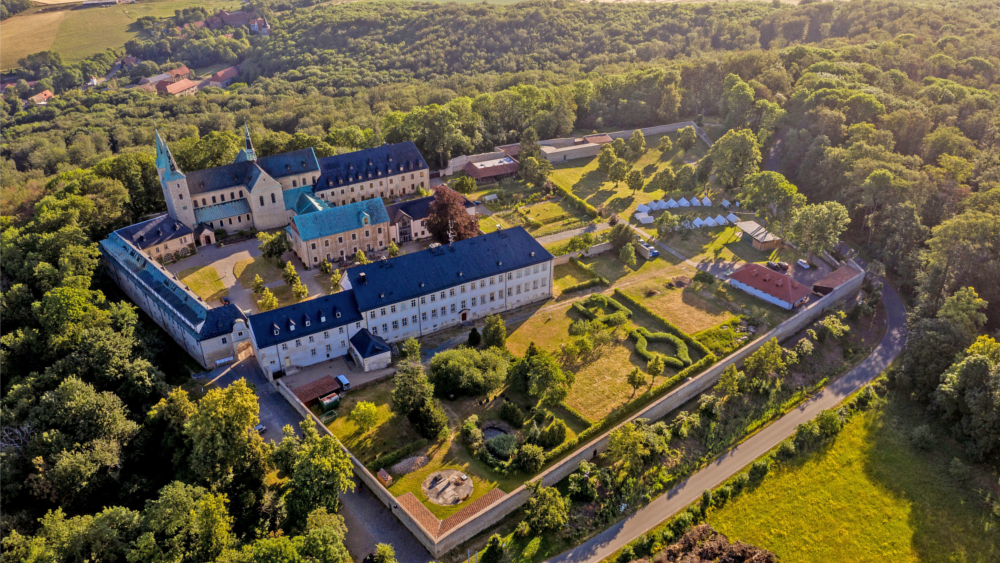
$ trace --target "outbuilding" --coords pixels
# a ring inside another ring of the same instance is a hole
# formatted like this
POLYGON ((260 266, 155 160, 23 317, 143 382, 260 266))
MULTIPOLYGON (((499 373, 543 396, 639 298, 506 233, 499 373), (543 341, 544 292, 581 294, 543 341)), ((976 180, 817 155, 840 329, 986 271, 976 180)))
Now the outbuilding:
POLYGON ((358 365, 366 372, 385 368, 391 363, 391 349, 386 341, 381 337, 372 333, 367 329, 361 329, 350 340, 350 353, 358 365))
POLYGON ((785 309, 790 310, 806 301, 811 292, 809 287, 794 280, 789 276, 769 269, 759 264, 750 263, 745 265, 730 276, 730 285, 746 292, 765 301, 785 309))
POLYGON ((761 251, 766 251, 776 249, 781 246, 781 238, 768 231, 756 221, 741 221, 735 223, 738 230, 742 232, 740 239, 749 244, 754 248, 761 251))

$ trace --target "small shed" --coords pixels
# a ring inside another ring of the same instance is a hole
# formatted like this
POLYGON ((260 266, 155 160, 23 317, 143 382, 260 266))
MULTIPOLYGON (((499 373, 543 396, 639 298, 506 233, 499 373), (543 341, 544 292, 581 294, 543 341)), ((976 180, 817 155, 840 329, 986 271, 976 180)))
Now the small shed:
POLYGON ((813 284, 812 288, 814 292, 823 295, 827 295, 843 284, 860 274, 860 271, 849 265, 844 265, 813 284))
POLYGON ((392 486, 393 480, 392 476, 383 468, 378 470, 377 476, 380 482, 386 487, 392 486))
POLYGON ((359 366, 366 372, 386 368, 391 362, 391 350, 387 342, 381 337, 372 333, 367 329, 362 329, 350 338, 350 352, 359 366))
POLYGON ((681 207, 690 207, 691 203, 685 198, 681 198, 677 204, 681 207))
POLYGON ((679 207, 679 205, 677 201, 672 198, 666 202, 666 203, 669 208, 675 208, 679 207))
POLYGON ((756 249, 762 251, 772 250, 781 247, 781 239, 772 233, 768 231, 756 221, 741 221, 736 223, 736 226, 742 233, 741 239, 752 246, 756 249))

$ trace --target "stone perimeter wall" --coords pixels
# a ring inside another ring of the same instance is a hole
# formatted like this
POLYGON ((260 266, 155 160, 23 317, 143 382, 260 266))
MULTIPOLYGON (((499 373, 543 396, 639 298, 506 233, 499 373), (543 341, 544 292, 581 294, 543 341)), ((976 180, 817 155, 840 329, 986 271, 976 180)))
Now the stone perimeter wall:
MULTIPOLYGON (((658 400, 580 448, 530 481, 540 481, 545 486, 553 486, 576 470, 580 461, 592 459, 606 449, 610 433, 636 418, 655 420, 663 417, 693 398, 711 388, 729 364, 741 362, 773 337, 782 341, 802 330, 836 305, 857 293, 864 280, 863 269, 850 259, 849 264, 857 270, 857 275, 827 295, 811 303, 796 314, 762 336, 718 362, 658 400)), ((400 507, 391 493, 344 447, 351 460, 355 473, 428 550, 436 558, 483 532, 526 503, 531 492, 523 485, 497 502, 482 510, 440 537, 436 537, 417 522, 410 514, 400 507)), ((305 417, 312 417, 322 432, 332 435, 328 429, 309 411, 280 380, 277 385, 280 393, 305 417)))
POLYGON ((605 242, 600 244, 592 246, 585 250, 576 251, 558 256, 553 259, 553 266, 555 266, 568 263, 573 256, 578 258, 582 256, 589 257, 608 251, 612 248, 612 242, 605 242))

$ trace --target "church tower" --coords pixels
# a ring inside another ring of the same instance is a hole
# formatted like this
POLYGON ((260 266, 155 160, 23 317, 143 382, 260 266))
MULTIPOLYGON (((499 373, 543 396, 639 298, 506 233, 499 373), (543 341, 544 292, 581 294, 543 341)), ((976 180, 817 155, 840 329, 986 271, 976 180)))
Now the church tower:
POLYGON ((155 130, 156 155, 155 164, 167 206, 169 215, 189 227, 193 229, 196 223, 193 204, 185 176, 176 163, 165 140, 161 136, 157 130, 155 130))
POLYGON ((233 162, 256 161, 256 156, 253 146, 248 126, 245 121, 244 125, 245 137, 245 148, 240 150, 233 162))

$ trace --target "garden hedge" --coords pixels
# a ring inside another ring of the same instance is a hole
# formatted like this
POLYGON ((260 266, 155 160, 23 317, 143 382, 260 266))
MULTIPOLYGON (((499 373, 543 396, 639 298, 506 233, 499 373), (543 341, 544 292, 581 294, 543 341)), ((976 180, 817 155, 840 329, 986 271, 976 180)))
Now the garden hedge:
POLYGON ((601 284, 606 286, 610 286, 611 282, 602 276, 598 274, 596 270, 590 265, 584 263, 575 257, 570 257, 570 263, 596 279, 598 279, 601 284))
POLYGON ((553 187, 563 194, 564 198, 568 200, 592 217, 598 217, 599 215, 597 209, 580 198, 565 188, 556 183, 553 182, 553 187))
POLYGON ((562 290, 562 294, 570 293, 572 292, 579 291, 590 288, 595 286, 602 285, 601 280, 592 278, 592 279, 587 280, 567 287, 562 290))
POLYGON ((630 331, 629 336, 636 341, 635 348, 637 353, 648 362, 652 360, 657 354, 663 358, 666 365, 679 369, 691 364, 691 361, 686 343, 677 336, 663 332, 651 333, 643 327, 639 327, 638 329, 630 331), (660 342, 669 342, 673 344, 677 352, 677 357, 668 356, 647 351, 647 341, 660 342))
POLYGON ((630 318, 633 312, 617 301, 602 294, 597 293, 591 295, 581 302, 575 302, 572 307, 579 313, 590 320, 595 320, 605 324, 609 318, 617 314, 621 313, 630 318), (596 307, 596 306, 613 308, 615 312, 604 315, 599 315, 590 310, 590 307, 596 307))
POLYGON ((679 337, 687 344, 689 348, 693 348, 705 356, 713 355, 711 351, 706 346, 689 335, 673 324, 632 297, 626 294, 619 289, 614 289, 614 297, 637 309, 660 322, 666 328, 666 332, 673 334, 679 337))
POLYGON ((428 444, 428 440, 424 439, 419 439, 399 449, 379 457, 367 466, 372 472, 376 472, 380 469, 388 469, 402 460, 414 452, 422 448, 428 444))

